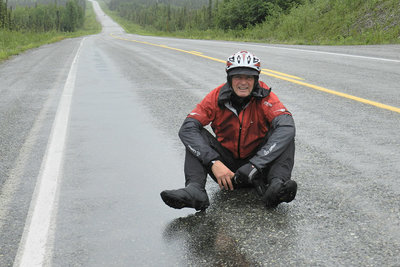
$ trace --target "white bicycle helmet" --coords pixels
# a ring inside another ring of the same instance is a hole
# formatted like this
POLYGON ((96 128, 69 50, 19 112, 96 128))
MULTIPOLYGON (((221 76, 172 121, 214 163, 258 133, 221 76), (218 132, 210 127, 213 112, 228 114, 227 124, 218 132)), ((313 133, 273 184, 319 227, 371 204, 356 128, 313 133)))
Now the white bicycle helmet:
POLYGON ((247 51, 240 51, 231 56, 227 59, 226 66, 226 72, 227 72, 229 76, 238 74, 253 75, 258 76, 261 71, 261 64, 260 59, 255 56, 251 53, 247 51))

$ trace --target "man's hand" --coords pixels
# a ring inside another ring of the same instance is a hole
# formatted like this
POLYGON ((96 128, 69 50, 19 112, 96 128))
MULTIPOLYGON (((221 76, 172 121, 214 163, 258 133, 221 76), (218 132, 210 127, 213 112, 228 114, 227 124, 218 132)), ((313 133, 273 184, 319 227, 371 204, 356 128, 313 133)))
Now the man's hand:
POLYGON ((227 191, 228 189, 232 190, 234 189, 232 183, 231 179, 233 178, 234 174, 234 173, 219 160, 217 160, 212 166, 211 170, 216 178, 219 185, 221 189, 225 188, 227 191))

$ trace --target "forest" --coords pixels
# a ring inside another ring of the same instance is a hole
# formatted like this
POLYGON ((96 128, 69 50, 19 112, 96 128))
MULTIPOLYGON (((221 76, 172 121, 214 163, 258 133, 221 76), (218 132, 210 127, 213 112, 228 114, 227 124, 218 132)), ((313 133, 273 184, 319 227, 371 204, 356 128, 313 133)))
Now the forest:
POLYGON ((187 38, 233 40, 272 43, 323 45, 389 44, 400 43, 400 0, 394 0, 147 0, 103 0, 108 2, 103 6, 110 15, 121 23, 128 32, 146 34, 187 38))
MULTIPOLYGON (((335 45, 400 43, 400 0, 395 0, 99 0, 101 7, 128 31, 134 33, 189 38, 234 40, 292 44, 335 45)), ((15 37, 17 32, 44 33, 42 32, 74 33, 83 25, 86 8, 86 0, 0 0, 0 36, 2 41, 15 37)), ((90 19, 90 28, 99 31, 94 13, 90 19)))
POLYGON ((72 32, 83 26, 86 6, 86 0, 71 0, 48 3, 32 2, 28 1, 24 2, 19 2, 18 5, 14 4, 8 4, 7 0, 0 0, 0 29, 12 31, 31 31, 38 32, 55 31, 72 32))
POLYGON ((108 4, 109 9, 113 11, 117 11, 120 16, 142 26, 150 26, 157 30, 170 32, 195 29, 200 30, 214 29, 233 30, 243 29, 261 23, 269 16, 279 13, 284 13, 296 6, 303 4, 305 0, 200 0, 151 0, 147 1, 143 0, 111 0, 108 4))

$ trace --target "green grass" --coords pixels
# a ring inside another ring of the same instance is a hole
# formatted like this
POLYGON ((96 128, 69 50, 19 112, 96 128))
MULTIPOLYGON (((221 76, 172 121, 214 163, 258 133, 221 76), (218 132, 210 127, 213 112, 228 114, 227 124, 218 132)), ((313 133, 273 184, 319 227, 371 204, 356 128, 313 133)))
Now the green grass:
MULTIPOLYGON (((314 0, 294 9, 287 15, 278 14, 274 17, 270 17, 263 23, 247 29, 224 31, 220 29, 211 29, 204 31, 194 29, 176 32, 162 32, 150 27, 142 27, 120 17, 116 13, 109 10, 104 2, 100 2, 101 8, 128 32, 144 35, 152 35, 185 38, 259 42, 272 43, 326 45, 385 44, 400 44, 400 2, 396 0, 314 0)), ((64 39, 98 33, 102 30, 89 1, 85 16, 85 23, 82 29, 74 33, 52 32, 13 32, 0 30, 0 61, 29 49, 64 39)))
POLYGON ((289 14, 273 18, 258 26, 245 34, 252 36, 261 36, 263 33, 266 41, 272 41, 297 44, 321 44, 330 45, 377 44, 400 43, 400 2, 397 0, 314 0, 313 3, 308 2, 304 5, 294 9, 289 14))
POLYGON ((88 4, 86 11, 84 24, 82 28, 75 32, 69 32, 71 33, 54 31, 48 32, 30 32, 12 31, 0 30, 0 61, 4 60, 8 58, 13 55, 16 55, 26 50, 33 48, 38 47, 42 45, 51 43, 59 41, 66 38, 73 38, 75 37, 99 33, 101 30, 101 25, 97 22, 96 17, 94 11, 90 2, 88 4))
POLYGON ((272 43, 324 45, 357 45, 380 44, 400 44, 400 0, 313 0, 291 10, 289 14, 278 14, 274 17, 268 17, 265 22, 243 30, 234 30, 224 31, 220 29, 210 29, 205 31, 197 30, 191 30, 172 32, 161 32, 149 27, 142 27, 118 16, 116 12, 110 11, 104 3, 100 3, 103 10, 123 27, 127 32, 145 35, 170 36, 182 38, 226 40, 272 43))

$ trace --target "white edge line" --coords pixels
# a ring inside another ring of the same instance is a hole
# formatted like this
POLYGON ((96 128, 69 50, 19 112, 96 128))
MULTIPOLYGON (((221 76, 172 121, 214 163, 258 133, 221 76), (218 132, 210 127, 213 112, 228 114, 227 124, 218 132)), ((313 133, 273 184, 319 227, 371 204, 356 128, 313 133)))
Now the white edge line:
POLYGON ((43 266, 46 254, 46 248, 51 219, 53 211, 58 184, 59 179, 61 175, 61 169, 64 151, 65 141, 67 132, 71 102, 74 89, 77 70, 77 61, 79 57, 81 48, 85 38, 83 38, 80 43, 79 47, 73 60, 63 91, 52 128, 50 137, 35 188, 23 234, 13 266, 26 267, 30 267, 43 266))
MULTIPOLYGON (((278 49, 296 51, 306 52, 311 53, 324 54, 336 56, 350 57, 366 59, 370 60, 385 61, 389 62, 400 63, 400 60, 395 59, 391 59, 376 57, 372 57, 366 56, 356 55, 341 53, 331 52, 312 50, 297 48, 293 48, 278 46, 269 45, 257 44, 244 43, 232 42, 219 41, 217 40, 219 43, 232 45, 241 45, 245 47, 250 46, 262 48, 267 48, 278 49)), ((184 39, 186 40, 197 41, 208 42, 212 42, 214 41, 206 40, 202 40, 184 39)))
POLYGON ((251 46, 262 47, 287 50, 296 51, 307 52, 311 53, 324 54, 330 55, 347 57, 360 58, 364 59, 375 60, 391 62, 400 63, 400 60, 390 59, 374 57, 364 56, 348 54, 331 52, 321 51, 312 50, 296 48, 281 47, 277 46, 273 46, 259 45, 247 44, 247 46, 251 46))

